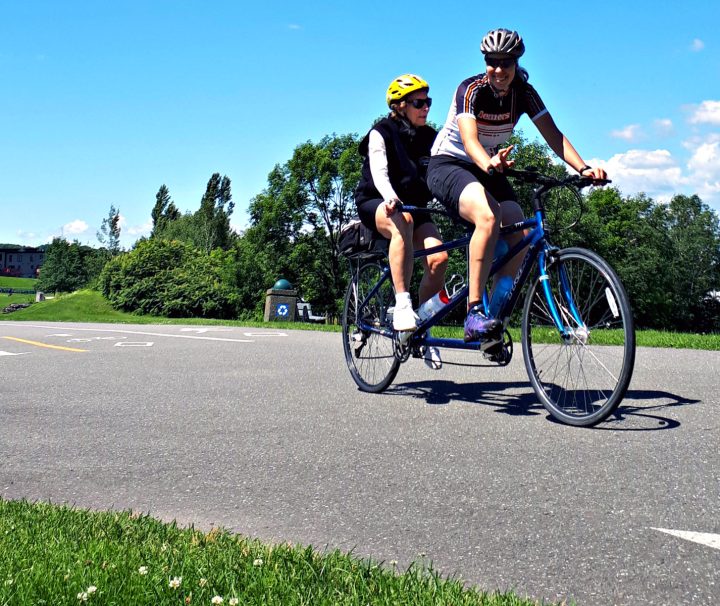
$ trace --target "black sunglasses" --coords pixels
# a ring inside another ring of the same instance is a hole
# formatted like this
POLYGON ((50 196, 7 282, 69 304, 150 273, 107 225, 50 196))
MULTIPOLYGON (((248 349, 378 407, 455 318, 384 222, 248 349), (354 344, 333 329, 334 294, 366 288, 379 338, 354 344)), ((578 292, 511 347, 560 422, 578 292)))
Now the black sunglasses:
POLYGON ((485 59, 486 65, 495 68, 500 68, 507 69, 515 65, 515 60, 511 58, 496 58, 486 57, 485 59))
POLYGON ((432 104, 432 99, 429 97, 425 98, 420 98, 409 101, 408 99, 407 103, 411 105, 416 109, 422 109, 426 104, 429 109, 432 104))

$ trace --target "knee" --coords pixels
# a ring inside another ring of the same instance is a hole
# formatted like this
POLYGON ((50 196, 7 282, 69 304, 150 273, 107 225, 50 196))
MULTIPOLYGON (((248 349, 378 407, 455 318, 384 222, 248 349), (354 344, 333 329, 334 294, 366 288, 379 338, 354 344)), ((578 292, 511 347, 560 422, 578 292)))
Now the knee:
POLYGON ((427 259, 429 273, 434 274, 444 274, 448 264, 449 257, 447 252, 443 251, 429 256, 427 259))
POLYGON ((495 215, 487 205, 478 205, 475 210, 472 216, 472 221, 477 229, 480 229, 487 232, 492 232, 499 228, 498 224, 496 228, 497 219, 495 215))
POLYGON ((389 231, 391 237, 400 237, 408 242, 412 242, 413 232, 413 227, 412 218, 408 219, 401 216, 395 217, 393 216, 388 218, 387 222, 385 224, 387 231, 389 231))

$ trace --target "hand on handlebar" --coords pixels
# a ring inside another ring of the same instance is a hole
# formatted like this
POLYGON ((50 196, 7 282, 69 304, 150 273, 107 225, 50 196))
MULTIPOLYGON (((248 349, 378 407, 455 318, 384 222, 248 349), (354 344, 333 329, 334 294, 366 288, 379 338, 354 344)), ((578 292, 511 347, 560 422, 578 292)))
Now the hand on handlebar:
POLYGON ((402 202, 398 198, 394 198, 384 202, 384 207, 385 215, 388 217, 392 216, 396 211, 402 208, 402 202))
POLYGON ((607 175, 605 170, 599 167, 595 167, 593 168, 587 168, 580 173, 581 176, 592 180, 594 184, 598 185, 605 184, 601 182, 608 182, 607 175))

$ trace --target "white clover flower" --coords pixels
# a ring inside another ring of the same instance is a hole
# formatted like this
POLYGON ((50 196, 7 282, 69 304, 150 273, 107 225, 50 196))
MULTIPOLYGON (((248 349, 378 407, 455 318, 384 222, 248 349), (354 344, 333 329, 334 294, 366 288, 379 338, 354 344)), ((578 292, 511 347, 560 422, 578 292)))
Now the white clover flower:
POLYGON ((200 587, 205 587, 207 583, 207 579, 205 578, 200 578, 199 582, 198 583, 200 587))
POLYGON ((211 604, 215 605, 219 605, 223 603, 223 598, 220 596, 217 595, 213 597, 211 601, 211 604))
POLYGON ((84 602, 88 600, 88 594, 85 592, 81 592, 77 594, 77 599, 84 602))
POLYGON ((229 599, 229 606, 238 606, 239 602, 238 598, 234 597, 229 599))
POLYGON ((174 578, 169 581, 169 587, 173 589, 178 589, 182 581, 182 577, 172 577, 174 578))
POLYGON ((263 564, 263 560, 262 558, 258 558, 254 560, 253 565, 256 566, 262 566, 263 564))
POLYGON ((140 566, 138 570, 138 573, 141 575, 147 575, 148 573, 148 567, 146 566, 140 566))
POLYGON ((86 590, 88 595, 92 595, 93 594, 97 591, 97 587, 93 585, 91 585, 86 590))

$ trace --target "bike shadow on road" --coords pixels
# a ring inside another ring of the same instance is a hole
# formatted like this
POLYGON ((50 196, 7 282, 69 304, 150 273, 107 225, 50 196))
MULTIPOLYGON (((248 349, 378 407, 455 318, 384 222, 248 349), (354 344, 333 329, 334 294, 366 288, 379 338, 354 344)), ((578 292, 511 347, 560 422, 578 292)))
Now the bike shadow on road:
POLYGON ((456 402, 462 402, 496 407, 498 411, 511 416, 534 416, 546 412, 527 382, 500 382, 494 381, 466 383, 457 383, 445 380, 428 380, 396 384, 387 390, 386 394, 408 396, 423 400, 430 405, 444 405, 456 402))
MULTIPOLYGON (((462 402, 494 407, 497 412, 517 417, 545 414, 549 421, 559 423, 549 415, 526 382, 489 382, 457 383, 445 380, 429 380, 396 384, 385 392, 389 395, 408 396, 422 400, 431 405, 445 405, 455 402, 462 402)), ((653 431, 679 428, 681 424, 677 419, 664 416, 661 412, 673 408, 701 403, 701 400, 688 398, 665 391, 657 390, 629 390, 620 406, 613 412, 607 420, 592 428, 616 431, 653 431), (631 404, 633 400, 639 404, 631 404)))

